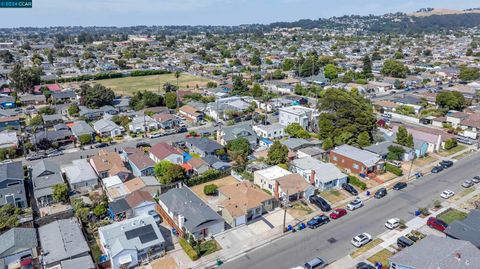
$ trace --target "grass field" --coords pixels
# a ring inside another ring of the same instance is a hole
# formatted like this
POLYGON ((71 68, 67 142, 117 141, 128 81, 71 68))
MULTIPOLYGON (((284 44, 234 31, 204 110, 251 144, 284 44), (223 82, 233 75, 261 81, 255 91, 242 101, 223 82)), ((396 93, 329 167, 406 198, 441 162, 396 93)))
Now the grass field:
POLYGON ((461 151, 467 148, 465 145, 457 145, 457 146, 449 150, 445 150, 438 152, 438 155, 445 157, 452 155, 461 151))
MULTIPOLYGON (((107 87, 112 89, 116 94, 128 95, 132 95, 135 91, 144 90, 158 92, 158 91, 163 92, 162 86, 166 83, 170 83, 176 86, 176 79, 173 74, 164 74, 160 75, 143 76, 135 77, 130 77, 118 78, 94 81, 97 83, 99 83, 107 87)), ((183 72, 179 78, 179 88, 189 88, 194 89, 197 85, 200 87, 205 86, 210 80, 200 77, 191 75, 183 72)))
POLYGON ((448 224, 450 224, 456 220, 462 220, 466 218, 467 217, 467 213, 460 211, 456 209, 451 208, 438 215, 437 218, 442 220, 448 224))
POLYGON ((380 262, 382 265, 387 266, 389 263, 389 258, 394 255, 393 254, 392 252, 386 249, 383 249, 367 259, 369 260, 368 261, 375 265, 375 262, 380 262))

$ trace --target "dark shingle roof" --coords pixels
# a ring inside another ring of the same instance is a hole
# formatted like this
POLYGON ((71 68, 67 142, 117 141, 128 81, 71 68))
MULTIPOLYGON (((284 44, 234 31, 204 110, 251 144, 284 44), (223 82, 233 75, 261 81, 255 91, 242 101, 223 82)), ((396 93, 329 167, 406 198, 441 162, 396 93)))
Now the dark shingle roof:
POLYGON ((447 235, 454 238, 468 241, 475 245, 475 246, 480 248, 480 210, 472 210, 467 217, 463 220, 458 220, 454 221, 451 225, 449 225, 445 231, 447 235))
POLYGON ((12 228, 0 236, 0 258, 3 258, 13 254, 37 247, 37 236, 35 228, 12 228))
POLYGON ((210 139, 202 137, 203 138, 190 138, 186 139, 186 142, 205 152, 213 152, 219 149, 221 149, 224 147, 223 146, 216 142, 210 139))
POLYGON ((0 164, 0 181, 3 181, 8 179, 12 179, 23 180, 24 178, 22 163, 23 162, 19 161, 17 162, 13 162, 4 164, 0 164))

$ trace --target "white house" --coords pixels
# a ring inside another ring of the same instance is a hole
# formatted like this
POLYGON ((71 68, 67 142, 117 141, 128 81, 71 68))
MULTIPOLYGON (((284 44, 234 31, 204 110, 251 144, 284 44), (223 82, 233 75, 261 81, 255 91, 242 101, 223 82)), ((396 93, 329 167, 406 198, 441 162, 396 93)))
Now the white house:
POLYGON ((159 127, 159 123, 148 115, 143 115, 145 116, 139 116, 135 117, 129 125, 129 130, 132 132, 144 132, 153 130, 157 130, 159 127))
POLYGON ((270 125, 257 125, 253 126, 253 130, 255 131, 257 135, 264 138, 273 139, 279 139, 283 138, 285 126, 284 126, 280 124, 272 124, 270 125))
POLYGON ((173 163, 178 164, 182 164, 183 162, 183 157, 182 153, 172 146, 166 143, 162 142, 162 143, 155 144, 150 150, 149 155, 150 158, 157 163, 163 160, 167 160, 173 163))
POLYGON ((272 193, 274 192, 275 184, 275 180, 281 177, 291 174, 291 172, 282 168, 278 166, 272 166, 270 167, 265 169, 259 170, 254 172, 254 184, 258 185, 259 186, 263 189, 270 191, 272 193))
POLYGON ((319 115, 318 111, 314 109, 301 106, 292 106, 288 107, 284 107, 279 109, 279 123, 284 126, 288 126, 288 125, 293 123, 297 123, 305 129, 310 130, 315 126, 319 115))
POLYGON ((116 124, 112 121, 107 119, 101 119, 93 124, 93 127, 95 131, 99 136, 104 137, 109 137, 107 136, 114 137, 122 134, 121 129, 117 124, 116 124))
POLYGON ((125 199, 128 204, 132 209, 134 217, 135 216, 139 216, 143 215, 148 214, 149 211, 155 211, 156 202, 154 200, 149 192, 140 190, 137 190, 127 195, 125 199))
POLYGON ((294 172, 299 174, 303 176, 306 181, 315 186, 320 190, 323 191, 335 188, 340 188, 343 183, 347 183, 347 175, 342 173, 334 164, 330 163, 325 163, 311 157, 303 157, 305 158, 296 159, 292 161, 290 165, 290 169, 294 172))
POLYGON ((95 171, 86 159, 80 159, 78 160, 73 160, 71 165, 65 166, 62 170, 66 177, 71 189, 82 192, 86 192, 90 191, 94 189, 98 186, 98 177, 95 171))

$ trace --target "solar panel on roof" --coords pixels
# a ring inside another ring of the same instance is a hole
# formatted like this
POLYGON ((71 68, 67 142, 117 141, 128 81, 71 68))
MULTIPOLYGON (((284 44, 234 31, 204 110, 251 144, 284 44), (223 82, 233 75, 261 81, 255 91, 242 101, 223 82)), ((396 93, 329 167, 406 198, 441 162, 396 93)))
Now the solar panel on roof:
POLYGON ((142 244, 144 244, 154 240, 158 239, 156 234, 151 224, 148 225, 139 227, 125 232, 125 235, 128 240, 130 240, 138 237, 142 244))

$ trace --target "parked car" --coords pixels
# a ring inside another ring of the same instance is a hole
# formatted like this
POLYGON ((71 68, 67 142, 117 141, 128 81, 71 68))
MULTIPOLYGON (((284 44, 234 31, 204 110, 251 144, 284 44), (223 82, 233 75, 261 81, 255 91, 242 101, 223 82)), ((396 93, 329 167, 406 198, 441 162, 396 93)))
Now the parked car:
POLYGON ((383 187, 381 188, 375 192, 375 193, 374 197, 378 199, 382 198, 387 195, 387 189, 383 187))
POLYGON ((358 194, 358 191, 351 185, 347 183, 343 183, 342 186, 342 188, 351 194, 355 196, 359 195, 358 194))
POLYGON ((362 233, 354 237, 351 242, 354 246, 358 248, 366 244, 372 240, 372 238, 370 234, 366 233, 362 233))
POLYGON ((449 199, 451 197, 455 195, 455 193, 453 191, 449 190, 444 190, 441 194, 440 196, 445 199, 449 199))
POLYGON ((363 206, 363 202, 360 198, 356 198, 356 199, 352 201, 348 204, 347 205, 347 209, 351 211, 355 210, 363 206))
POLYGON ((327 216, 322 214, 314 217, 307 222, 307 226, 312 229, 316 228, 325 224, 329 222, 331 220, 327 216))
POLYGON ((151 134, 147 137, 152 138, 157 138, 162 136, 164 134, 162 133, 158 132, 160 133, 157 133, 151 134))
POLYGON ((45 157, 45 155, 41 154, 37 154, 33 153, 35 154, 29 154, 26 158, 26 160, 30 161, 37 160, 41 159, 45 157))
POLYGON ((398 218, 392 218, 386 221, 388 222, 385 223, 385 227, 391 230, 397 228, 400 224, 400 219, 398 218))
POLYGON ((469 188, 473 186, 474 185, 473 181, 469 180, 467 180, 462 183, 462 187, 467 188, 469 188))
POLYGON ((405 182, 399 182, 397 183, 393 186, 394 191, 395 190, 399 190, 403 189, 407 187, 407 183, 405 182))
POLYGON ((429 226, 431 228, 438 230, 442 232, 448 227, 448 224, 443 221, 439 219, 434 217, 430 217, 427 221, 427 226, 429 226))
POLYGON ((95 148, 102 148, 107 147, 110 145, 107 143, 100 143, 96 145, 95 144, 95 148))
POLYGON ((136 148, 142 148, 140 147, 145 148, 151 148, 151 145, 148 143, 144 142, 140 142, 136 144, 136 148))
POLYGON ((59 150, 54 150, 56 151, 53 151, 47 154, 47 157, 51 157, 60 156, 64 154, 63 151, 59 150))
POLYGON ((402 236, 397 239, 397 246, 401 248, 403 248, 411 246, 415 243, 414 242, 408 238, 404 236, 402 236))
POLYGON ((329 215, 331 219, 337 219, 347 214, 347 211, 344 209, 336 209, 331 213, 329 214, 331 215, 329 215))
POLYGON ((375 267, 369 264, 364 262, 361 262, 356 265, 356 269, 376 269, 375 267))
POLYGON ((396 168, 401 168, 402 163, 399 161, 394 160, 390 160, 386 162, 392 165, 398 167, 396 168))
POLYGON ((331 210, 331 208, 329 204, 322 198, 318 196, 311 196, 309 199, 311 203, 315 204, 318 207, 324 212, 327 212, 331 210))
POLYGON ((472 182, 476 184, 479 183, 480 183, 480 176, 475 176, 472 178, 472 182))
POLYGON ((443 167, 445 169, 449 168, 449 167, 453 166, 453 162, 450 160, 445 160, 441 161, 439 165, 443 167))
POLYGON ((431 171, 433 173, 438 173, 442 171, 443 171, 443 167, 439 165, 434 167, 433 167, 431 171))
POLYGON ((313 259, 304 264, 304 267, 307 269, 320 269, 326 267, 327 263, 322 259, 318 257, 317 257, 313 259))

